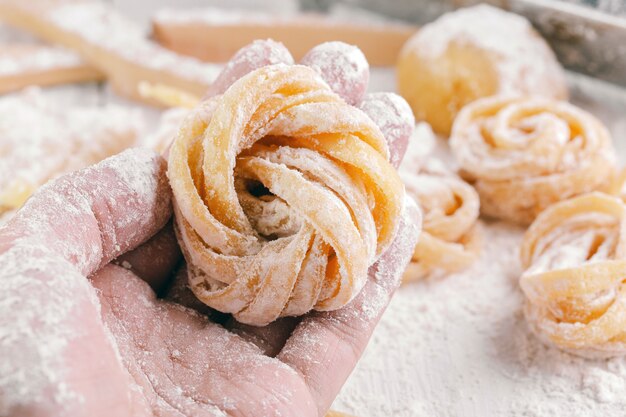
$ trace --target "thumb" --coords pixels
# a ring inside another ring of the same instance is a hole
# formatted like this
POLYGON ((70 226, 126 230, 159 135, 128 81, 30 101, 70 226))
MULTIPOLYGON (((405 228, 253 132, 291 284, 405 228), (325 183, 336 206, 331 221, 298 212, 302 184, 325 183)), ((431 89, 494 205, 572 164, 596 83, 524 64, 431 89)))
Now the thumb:
POLYGON ((44 245, 56 254, 73 265, 84 275, 89 275, 113 259, 144 242, 162 228, 171 216, 171 191, 167 182, 165 161, 154 152, 146 149, 131 149, 86 169, 64 176, 43 186, 25 205, 6 226, 0 229, 0 253, 7 247, 19 244, 31 245, 36 244, 44 245))
POLYGON ((38 192, 10 222, 0 229, 0 363, 0 415, 129 416, 133 407, 128 374, 120 362, 115 346, 101 322, 99 306, 95 292, 85 277, 116 256, 145 240, 162 226, 170 215, 170 192, 166 181, 164 163, 156 154, 141 150, 130 150, 82 171, 60 178, 38 192))

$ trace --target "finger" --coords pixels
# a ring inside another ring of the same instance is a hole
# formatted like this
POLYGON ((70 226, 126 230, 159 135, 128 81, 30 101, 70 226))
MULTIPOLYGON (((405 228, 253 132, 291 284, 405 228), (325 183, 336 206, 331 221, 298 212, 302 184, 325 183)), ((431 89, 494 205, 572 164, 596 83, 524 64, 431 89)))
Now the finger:
POLYGON ((369 65, 366 58, 362 52, 358 47, 341 42, 326 42, 314 47, 301 59, 300 64, 308 66, 317 71, 335 93, 342 97, 346 102, 352 105, 356 105, 360 103, 367 89, 369 81, 369 65))
POLYGON ((315 313, 304 319, 296 328, 277 358, 297 370, 305 379, 317 404, 320 416, 327 410, 359 359, 379 319, 386 307, 392 294, 399 284, 403 271, 411 256, 420 231, 421 216, 415 203, 408 199, 396 240, 369 271, 369 280, 363 290, 348 306, 333 312, 315 313))
POLYGON ((294 64, 293 58, 285 46, 281 43, 269 39, 267 40, 257 40, 239 50, 227 64, 223 71, 219 74, 215 81, 211 84, 206 93, 204 99, 214 96, 222 94, 236 81, 253 70, 269 65, 280 64, 294 64))
POLYGON ((112 262, 129 270, 148 283, 158 295, 166 288, 176 272, 176 266, 180 263, 182 256, 173 228, 171 221, 165 227, 149 240, 135 249, 120 256, 112 262))
POLYGON ((121 254, 138 246, 160 230, 171 216, 171 192, 165 173, 166 168, 163 159, 155 153, 146 149, 131 149, 86 169, 62 177, 44 186, 33 196, 0 233, 0 249, 20 243, 37 242, 45 245, 55 253, 75 266, 84 275, 89 275, 121 254))
POLYGON ((360 105, 360 107, 380 128, 388 143, 390 151, 390 161, 395 168, 398 168, 407 150, 409 139, 413 132, 415 124, 413 112, 407 102, 400 96, 396 94, 388 92, 381 92, 367 94, 360 105))

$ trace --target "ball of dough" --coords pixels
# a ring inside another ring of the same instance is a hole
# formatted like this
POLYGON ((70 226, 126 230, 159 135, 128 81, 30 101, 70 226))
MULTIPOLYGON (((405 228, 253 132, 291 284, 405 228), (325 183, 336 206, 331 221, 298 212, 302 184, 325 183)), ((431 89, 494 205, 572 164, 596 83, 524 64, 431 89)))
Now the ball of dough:
POLYGON ((410 104, 417 119, 429 122, 435 131, 442 134, 449 134, 455 116, 464 105, 478 98, 499 94, 536 95, 565 100, 568 95, 563 71, 547 44, 532 28, 528 21, 522 17, 485 5, 481 5, 452 12, 423 27, 406 43, 401 52, 398 64, 398 90, 410 104))

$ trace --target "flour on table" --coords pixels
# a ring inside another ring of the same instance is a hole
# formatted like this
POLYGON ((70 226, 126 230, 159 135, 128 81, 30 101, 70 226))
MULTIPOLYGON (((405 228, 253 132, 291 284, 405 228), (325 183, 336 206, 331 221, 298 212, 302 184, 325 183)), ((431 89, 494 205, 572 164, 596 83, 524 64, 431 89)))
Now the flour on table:
MULTIPOLYGON (((135 145, 138 136, 143 129, 143 123, 138 111, 118 106, 92 107, 69 107, 57 106, 37 89, 31 89, 18 95, 3 97, 0 101, 0 113, 4 116, 0 120, 0 134, 2 138, 0 142, 0 214, 19 207, 27 197, 45 182, 62 174, 76 170, 95 163, 128 147, 135 145)), ((9 220, 4 215, 2 221, 9 220)))
POLYGON ((24 73, 30 73, 55 69, 74 68, 85 65, 80 57, 76 54, 64 48, 37 44, 1 42, 0 47, 2 53, 0 56, 0 76, 18 76, 24 73))
POLYGON ((85 2, 87 3, 60 5, 44 15, 45 19, 51 23, 57 25, 66 31, 78 35, 95 46, 118 54, 129 61, 145 66, 154 70, 168 71, 185 78, 210 84, 220 72, 220 66, 201 62, 196 59, 188 57, 182 57, 154 43, 146 41, 144 31, 130 20, 116 12, 114 8, 103 2, 85 2))
MULTIPOLYGON (((400 287, 376 330, 364 355, 333 405, 333 409, 350 413, 359 417, 497 417, 598 417, 626 415, 626 357, 603 360, 586 360, 544 345, 529 329, 522 312, 524 298, 517 283, 521 272, 519 249, 524 229, 502 222, 482 222, 484 226, 484 246, 478 261, 468 270, 452 275, 406 284, 400 287)), ((621 139, 626 131, 623 109, 626 104, 626 94, 614 87, 581 76, 568 74, 568 78, 575 104, 594 113, 609 127, 615 139, 617 151, 622 161, 626 160, 626 150, 621 139)), ((412 169, 415 164, 424 164, 429 154, 445 161, 447 167, 454 169, 446 141, 438 139, 431 144, 426 127, 417 127, 401 169, 412 169)), ((380 82, 371 89, 385 90, 393 84, 391 74, 373 74, 373 79, 380 82)))
POLYGON ((570 416, 574 417, 617 416, 626 409, 626 399, 623 395, 626 384, 626 360, 620 358, 602 361, 591 361, 576 357, 545 346, 529 331, 522 313, 522 296, 517 284, 521 269, 518 258, 518 251, 523 229, 502 222, 485 224, 485 244, 480 261, 463 273, 403 285, 397 292, 374 335, 362 360, 332 407, 364 417, 392 415, 397 417, 456 416, 498 416, 529 417, 570 416))

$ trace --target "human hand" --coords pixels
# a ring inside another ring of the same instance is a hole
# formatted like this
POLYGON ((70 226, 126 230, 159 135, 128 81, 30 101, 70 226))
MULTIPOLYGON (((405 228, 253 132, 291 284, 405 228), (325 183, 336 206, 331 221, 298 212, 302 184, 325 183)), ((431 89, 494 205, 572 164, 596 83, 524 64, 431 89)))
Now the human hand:
MULTIPOLYGON (((399 281, 417 238, 419 210, 409 203, 394 244, 369 271, 370 279, 361 294, 345 308, 334 312, 308 314, 302 318, 284 318, 262 329, 241 325, 202 306, 184 285, 186 278, 184 267, 177 271, 181 256, 170 226, 166 225, 171 215, 171 195, 165 174, 164 160, 147 150, 130 150, 86 170, 59 179, 38 192, 5 228, 0 230, 0 415, 140 416, 217 415, 262 416, 280 415, 309 416, 324 414, 357 361, 399 281)), ((399 163, 407 137, 389 141, 399 163)), ((379 101, 367 98, 362 106, 368 106, 379 107, 379 101)))

